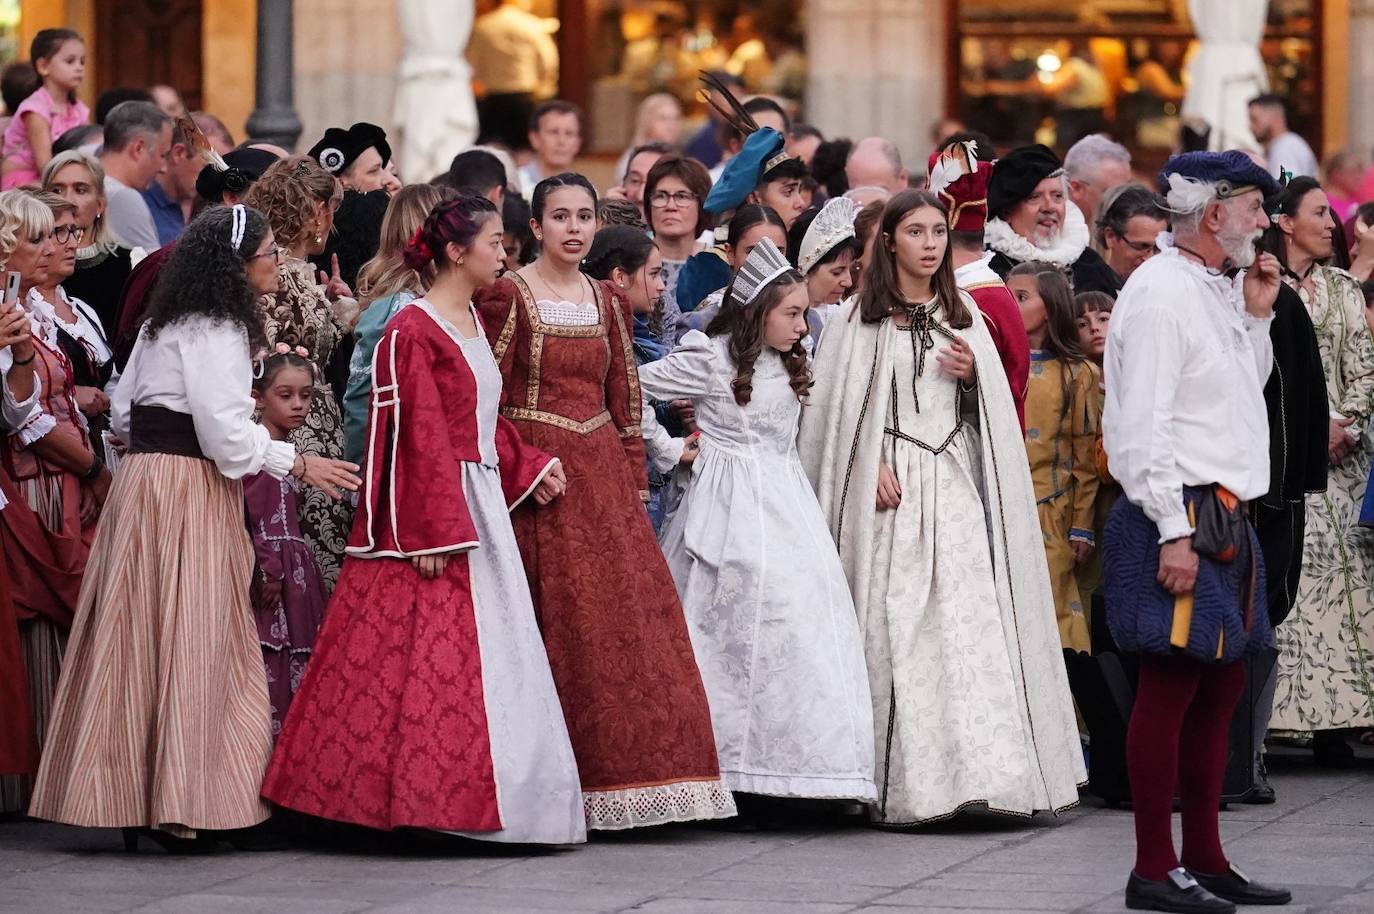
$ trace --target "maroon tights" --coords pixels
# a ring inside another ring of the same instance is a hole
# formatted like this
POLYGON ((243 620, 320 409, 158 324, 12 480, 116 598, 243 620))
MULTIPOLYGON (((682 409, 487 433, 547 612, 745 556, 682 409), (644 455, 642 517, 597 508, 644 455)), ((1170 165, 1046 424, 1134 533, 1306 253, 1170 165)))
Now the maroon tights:
POLYGON ((1192 870, 1209 874, 1226 873, 1229 864, 1220 844, 1218 815, 1229 731, 1234 709, 1245 685, 1245 664, 1241 661, 1215 667, 1184 658, 1147 655, 1141 657, 1139 684, 1129 726, 1126 751, 1133 801, 1137 848, 1136 873, 1143 878, 1159 881, 1181 864, 1174 848, 1171 826, 1173 795, 1177 786, 1181 804, 1183 844, 1182 864, 1192 870))

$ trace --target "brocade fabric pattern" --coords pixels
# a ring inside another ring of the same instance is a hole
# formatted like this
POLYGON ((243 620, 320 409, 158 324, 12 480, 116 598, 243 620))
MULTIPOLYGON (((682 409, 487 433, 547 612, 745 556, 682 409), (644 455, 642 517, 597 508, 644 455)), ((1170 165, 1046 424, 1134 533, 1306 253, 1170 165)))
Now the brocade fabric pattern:
POLYGON ((568 479, 567 493, 548 506, 521 505, 512 515, 539 623, 577 758, 589 828, 617 828, 734 815, 734 803, 721 782, 709 710, 680 603, 642 502, 647 483, 640 423, 641 401, 633 355, 628 307, 597 283, 599 322, 586 328, 543 324, 529 288, 518 275, 479 291, 476 302, 503 376, 503 411, 527 442, 561 459, 568 479))

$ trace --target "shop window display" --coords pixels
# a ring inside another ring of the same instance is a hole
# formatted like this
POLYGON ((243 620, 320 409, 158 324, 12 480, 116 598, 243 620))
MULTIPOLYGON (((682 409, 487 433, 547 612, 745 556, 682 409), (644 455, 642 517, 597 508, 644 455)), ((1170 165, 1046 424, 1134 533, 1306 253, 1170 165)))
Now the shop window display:
MULTIPOLYGON (((955 111, 971 128, 984 131, 1000 143, 1024 142, 1031 138, 1063 149, 1085 134, 1104 131, 1146 155, 1161 156, 1180 145, 1180 113, 1187 84, 1187 62, 1198 46, 1184 0, 950 0, 957 49, 955 111)), ((1320 46, 1312 37, 1319 34, 1321 0, 1271 0, 1261 50, 1272 90, 1288 100, 1291 128, 1310 137, 1320 137, 1320 46)))

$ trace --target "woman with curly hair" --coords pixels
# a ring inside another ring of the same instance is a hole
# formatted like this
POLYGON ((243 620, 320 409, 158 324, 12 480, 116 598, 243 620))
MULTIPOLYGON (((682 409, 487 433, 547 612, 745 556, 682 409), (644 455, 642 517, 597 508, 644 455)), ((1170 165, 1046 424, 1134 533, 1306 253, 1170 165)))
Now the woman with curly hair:
MULTIPOLYGON (((267 169, 249 191, 244 202, 265 214, 284 256, 279 263, 279 282, 274 292, 262 297, 259 306, 268 345, 303 346, 318 369, 318 383, 305 425, 292 433, 290 442, 303 452, 335 459, 344 457, 344 437, 340 403, 328 378, 331 360, 358 318, 358 303, 335 269, 332 276, 317 274, 307 258, 324 250, 343 191, 338 180, 309 156, 299 155, 280 160, 267 169)), ((316 557, 329 592, 336 582, 353 512, 348 501, 331 501, 319 492, 307 492, 302 501, 301 530, 316 557)))
POLYGON ((771 240, 764 238, 754 248, 729 287, 724 305, 705 332, 690 331, 672 354, 639 369, 642 394, 658 399, 689 398, 694 408, 703 443, 682 499, 659 536, 682 601, 710 703, 723 780, 735 792, 782 797, 875 801, 872 713, 864 655, 852 600, 834 546, 797 454, 796 439, 803 402, 812 384, 802 341, 807 334, 808 285, 771 240))
POLYGON ((97 531, 78 605, 31 807, 32 816, 86 827, 124 827, 126 846, 132 849, 141 833, 170 849, 209 849, 214 841, 198 831, 245 829, 268 818, 258 790, 272 750, 270 703, 249 596, 254 554, 244 523, 243 477, 264 470, 279 478, 294 477, 334 498, 359 486, 355 466, 300 452, 253 422, 252 354, 266 345, 255 300, 276 289, 278 248, 264 215, 241 206, 208 208, 188 227, 162 273, 147 319, 112 400, 113 428, 129 446, 97 531))

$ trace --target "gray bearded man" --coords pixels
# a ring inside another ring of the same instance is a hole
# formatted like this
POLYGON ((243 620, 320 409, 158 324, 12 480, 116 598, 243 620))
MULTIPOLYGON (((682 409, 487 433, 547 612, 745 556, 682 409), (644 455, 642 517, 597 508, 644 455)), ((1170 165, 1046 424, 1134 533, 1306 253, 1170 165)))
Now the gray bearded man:
POLYGON ((1004 279, 1018 263, 1037 261, 1052 263, 1066 273, 1075 292, 1100 291, 1115 297, 1121 282, 1099 254, 1091 248, 1089 227, 1079 208, 1069 202, 1068 185, 1062 162, 1054 152, 1041 144, 1019 147, 995 162, 987 196, 988 218, 985 228, 985 246, 995 254, 988 265, 1004 279))
POLYGON ((1262 197, 1278 188, 1271 177, 1241 153, 1187 153, 1168 160, 1159 181, 1174 219, 1174 234, 1160 233, 1160 252, 1131 274, 1115 307, 1104 360, 1107 396, 1103 422, 1104 443, 1111 471, 1124 490, 1107 523, 1104 547, 1108 625, 1120 649, 1140 654, 1139 685, 1125 746, 1134 807, 1137 859, 1125 893, 1128 908, 1230 914, 1237 904, 1286 904, 1291 893, 1254 884, 1230 864, 1220 845, 1218 813, 1230 721, 1246 682, 1246 658, 1273 645, 1260 547, 1245 513, 1246 503, 1266 495, 1270 482, 1268 414, 1262 390, 1274 366, 1270 329, 1279 283, 1278 263, 1268 253, 1256 260, 1254 244, 1268 223, 1262 197), (1181 859, 1175 852, 1171 828, 1174 791, 1181 799, 1183 843, 1181 859), (1248 267, 1243 278, 1229 279, 1227 270, 1248 267))

